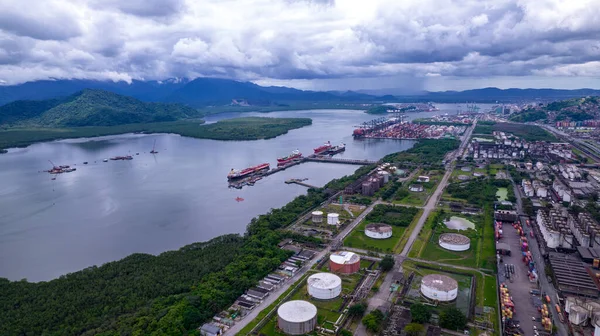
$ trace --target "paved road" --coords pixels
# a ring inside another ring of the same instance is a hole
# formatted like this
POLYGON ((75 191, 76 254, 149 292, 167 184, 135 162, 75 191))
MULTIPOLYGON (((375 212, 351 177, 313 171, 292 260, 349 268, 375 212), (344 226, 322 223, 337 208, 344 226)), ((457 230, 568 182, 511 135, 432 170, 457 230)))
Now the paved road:
MULTIPOLYGON (((235 335, 248 324, 255 319, 260 312, 274 302, 299 279, 316 264, 316 261, 326 256, 331 250, 331 243, 329 246, 320 252, 309 262, 295 274, 292 278, 287 280, 286 283, 276 290, 270 293, 270 295, 262 302, 258 305, 247 315, 228 330, 224 335, 235 335)), ((354 219, 352 223, 342 230, 336 239, 336 241, 342 241, 373 209, 379 202, 374 202, 362 212, 359 216, 354 219)))
MULTIPOLYGON (((368 304, 367 313, 389 301, 392 294, 389 290, 392 282, 393 274, 397 271, 402 271, 402 263, 407 255, 418 236, 430 213, 436 206, 446 186, 454 168, 456 159, 461 156, 465 149, 476 125, 476 118, 473 125, 467 129, 461 140, 462 140, 458 150, 451 156, 450 161, 447 165, 447 170, 434 192, 429 198, 427 203, 424 208, 423 212, 416 225, 413 229, 407 241, 401 254, 396 256, 396 263, 394 269, 388 273, 380 287, 380 290, 369 299, 368 304)), ((365 326, 360 322, 353 335, 361 336, 368 335, 365 326)))

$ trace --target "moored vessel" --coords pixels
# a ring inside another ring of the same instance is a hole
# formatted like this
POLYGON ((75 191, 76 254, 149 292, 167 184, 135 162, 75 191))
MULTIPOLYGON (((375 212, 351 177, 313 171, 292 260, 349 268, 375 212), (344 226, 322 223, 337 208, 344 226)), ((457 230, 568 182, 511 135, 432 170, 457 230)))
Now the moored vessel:
POLYGON ((323 145, 316 148, 314 148, 314 154, 321 154, 329 150, 332 146, 330 142, 329 141, 323 145))
POLYGON ((292 153, 284 157, 281 157, 277 159, 278 164, 285 164, 290 162, 296 159, 298 159, 302 158, 302 153, 298 150, 294 150, 292 153))
POLYGON ((264 170, 268 170, 270 168, 270 164, 268 163, 262 163, 262 164, 244 169, 240 171, 238 170, 232 169, 226 177, 230 180, 237 179, 246 177, 264 170))
POLYGON ((341 145, 331 147, 328 151, 328 154, 336 154, 345 151, 345 144, 341 143, 343 144, 339 144, 341 145))

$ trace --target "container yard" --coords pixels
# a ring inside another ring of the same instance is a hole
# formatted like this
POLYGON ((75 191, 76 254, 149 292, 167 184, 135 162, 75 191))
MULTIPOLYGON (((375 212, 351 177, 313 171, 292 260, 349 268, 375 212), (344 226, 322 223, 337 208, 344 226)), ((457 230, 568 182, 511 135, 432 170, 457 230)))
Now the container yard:
POLYGON ((467 127, 468 126, 440 125, 425 125, 416 123, 404 122, 398 122, 395 120, 387 123, 379 123, 372 127, 362 128, 355 129, 353 136, 357 138, 396 139, 437 139, 445 137, 457 137, 464 133, 467 127))

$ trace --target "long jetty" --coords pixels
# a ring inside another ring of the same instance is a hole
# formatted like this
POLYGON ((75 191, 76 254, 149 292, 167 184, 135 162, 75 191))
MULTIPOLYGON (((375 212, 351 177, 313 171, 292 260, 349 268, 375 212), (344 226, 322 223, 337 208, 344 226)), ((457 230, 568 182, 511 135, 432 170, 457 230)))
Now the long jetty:
POLYGON ((310 156, 305 158, 305 161, 315 162, 336 163, 343 164, 364 165, 368 165, 375 164, 378 162, 376 161, 365 160, 351 159, 339 159, 335 158, 321 157, 310 156))
POLYGON ((367 165, 376 164, 377 161, 366 160, 350 159, 343 159, 328 157, 324 157, 313 155, 309 156, 295 160, 289 163, 270 170, 261 174, 264 176, 268 176, 305 162, 311 162, 334 163, 342 164, 363 165, 367 165))

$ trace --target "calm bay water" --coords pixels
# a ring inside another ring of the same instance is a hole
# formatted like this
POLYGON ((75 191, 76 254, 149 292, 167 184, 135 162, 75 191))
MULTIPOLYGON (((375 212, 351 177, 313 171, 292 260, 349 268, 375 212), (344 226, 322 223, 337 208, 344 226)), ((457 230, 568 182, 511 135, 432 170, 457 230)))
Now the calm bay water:
MULTIPOLYGON (((230 168, 242 168, 264 162, 276 166, 276 158, 297 149, 306 154, 312 153, 312 149, 329 140, 334 144, 345 142, 347 150, 337 157, 359 159, 378 159, 389 153, 405 150, 412 146, 413 141, 383 140, 353 140, 351 134, 354 126, 375 117, 358 111, 340 110, 316 110, 310 111, 276 112, 265 114, 245 112, 242 116, 256 115, 274 117, 311 117, 314 125, 291 131, 275 139, 243 142, 192 139, 169 134, 153 135, 124 135, 89 139, 67 140, 36 144, 24 149, 14 149, 0 158, 0 276, 15 280, 26 278, 30 281, 48 280, 73 271, 119 259, 136 252, 156 254, 194 242, 207 240, 222 234, 244 232, 251 218, 283 205, 306 191, 305 187, 284 184, 284 180, 291 178, 308 178, 308 183, 321 186, 330 180, 353 172, 358 166, 316 163, 305 163, 265 178, 252 186, 240 190, 228 188, 226 176, 230 168), (39 171, 51 168, 50 160, 58 165, 75 165, 78 171, 57 176, 56 180, 51 180, 51 175, 39 171), (128 154, 134 155, 134 160, 101 162, 105 158, 128 154), (159 155, 149 154, 155 140, 159 155), (235 197, 242 197, 245 201, 237 202, 235 197)), ((441 112, 412 114, 411 117, 424 117, 439 113, 456 112, 453 105, 441 105, 441 112)), ((235 113, 207 117, 207 122, 240 116, 235 113)))

